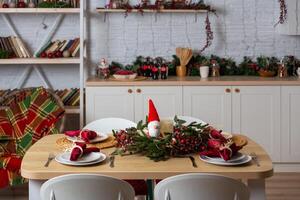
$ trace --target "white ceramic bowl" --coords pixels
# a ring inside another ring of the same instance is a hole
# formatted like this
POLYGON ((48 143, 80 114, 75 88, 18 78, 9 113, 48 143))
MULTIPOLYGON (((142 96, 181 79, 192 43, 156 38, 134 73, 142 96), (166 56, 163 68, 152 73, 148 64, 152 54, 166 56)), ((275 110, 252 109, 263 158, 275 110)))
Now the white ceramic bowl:
POLYGON ((114 74, 113 77, 118 80, 125 80, 123 79, 127 80, 125 79, 131 80, 135 79, 137 75, 137 73, 133 73, 135 74, 127 75, 122 75, 114 74))

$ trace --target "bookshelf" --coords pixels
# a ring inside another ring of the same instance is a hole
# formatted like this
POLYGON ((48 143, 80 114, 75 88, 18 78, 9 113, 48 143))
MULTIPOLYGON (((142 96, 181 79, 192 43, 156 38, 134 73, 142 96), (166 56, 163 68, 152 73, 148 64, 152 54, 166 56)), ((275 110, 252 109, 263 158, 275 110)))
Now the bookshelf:
POLYGON ((15 64, 46 64, 50 65, 63 64, 65 65, 70 64, 80 64, 80 58, 55 58, 51 59, 47 58, 14 58, 10 59, 0 59, 0 64, 4 64, 8 65, 15 64))
POLYGON ((79 14, 80 12, 80 8, 0 8, 0 13, 5 13, 9 14, 10 13, 31 14, 38 14, 36 13, 45 14, 57 13, 68 14, 79 14))
MULTIPOLYGON (((48 34, 43 41, 44 45, 46 40, 50 40, 54 35, 65 15, 74 14, 79 15, 80 39, 80 57, 60 58, 20 58, 4 59, 0 59, 0 65, 25 65, 24 71, 19 80, 16 88, 20 88, 26 80, 32 68, 37 72, 39 76, 47 87, 51 89, 51 85, 42 71, 43 65, 69 65, 71 68, 73 64, 79 67, 79 76, 80 102, 80 106, 65 106, 66 114, 79 114, 80 118, 80 128, 82 128, 84 123, 84 67, 86 48, 85 39, 86 33, 85 28, 86 30, 86 0, 80 0, 81 8, 0 8, 0 14, 11 30, 14 36, 18 37, 22 40, 19 34, 15 28, 10 18, 10 14, 24 14, 24 18, 28 14, 37 14, 36 17, 40 17, 40 15, 47 14, 52 14, 57 15, 56 19, 48 34)), ((42 46, 43 44, 39 45, 42 46)))

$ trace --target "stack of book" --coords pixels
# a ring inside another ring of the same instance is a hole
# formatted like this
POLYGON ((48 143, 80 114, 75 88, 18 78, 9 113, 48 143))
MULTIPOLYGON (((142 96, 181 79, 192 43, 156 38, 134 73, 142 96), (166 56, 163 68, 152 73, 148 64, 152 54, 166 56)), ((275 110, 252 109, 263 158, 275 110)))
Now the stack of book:
POLYGON ((15 36, 10 36, 8 37, 0 37, 0 51, 7 52, 9 58, 30 58, 31 56, 28 50, 24 44, 21 39, 15 36))
POLYGON ((77 88, 70 88, 72 89, 56 90, 55 91, 56 95, 60 97, 65 106, 79 106, 80 98, 80 90, 77 88))
POLYGON ((46 58, 46 57, 50 58, 57 57, 55 58, 64 57, 79 57, 80 41, 79 37, 74 39, 60 41, 62 40, 51 41, 47 42, 37 53, 35 53, 34 57, 39 57, 46 58))

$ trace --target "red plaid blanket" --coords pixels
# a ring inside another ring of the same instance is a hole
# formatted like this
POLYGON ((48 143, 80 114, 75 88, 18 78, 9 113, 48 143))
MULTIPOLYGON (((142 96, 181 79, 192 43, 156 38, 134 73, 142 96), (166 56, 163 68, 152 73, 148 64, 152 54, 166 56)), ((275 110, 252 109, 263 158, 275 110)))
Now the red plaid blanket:
POLYGON ((28 148, 45 135, 54 134, 58 133, 58 130, 54 127, 56 122, 63 117, 64 110, 49 93, 45 89, 40 87, 40 88, 33 89, 31 94, 27 92, 28 93, 21 92, 21 94, 16 93, 17 97, 11 98, 14 100, 7 100, 8 104, 8 107, 4 109, 0 109, 0 151, 2 155, 0 153, 0 188, 9 185, 21 184, 24 180, 20 175, 19 169, 21 160, 28 148))

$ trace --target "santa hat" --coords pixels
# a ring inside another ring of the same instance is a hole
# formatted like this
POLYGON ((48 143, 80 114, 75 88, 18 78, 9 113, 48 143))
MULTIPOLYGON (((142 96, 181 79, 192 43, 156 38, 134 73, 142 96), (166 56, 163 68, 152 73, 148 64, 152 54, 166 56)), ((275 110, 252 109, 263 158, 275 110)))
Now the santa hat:
POLYGON ((149 110, 148 119, 148 123, 154 121, 160 121, 159 116, 152 100, 150 98, 149 101, 149 110))

